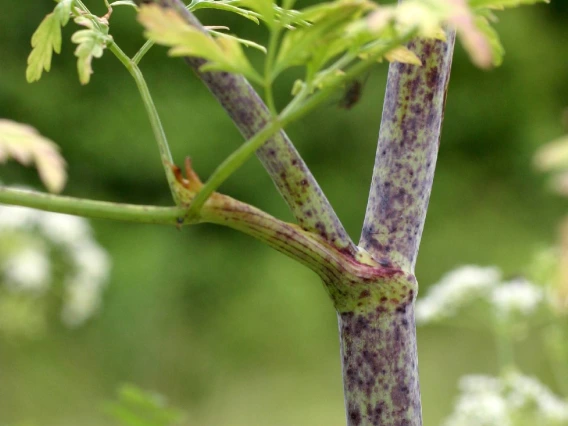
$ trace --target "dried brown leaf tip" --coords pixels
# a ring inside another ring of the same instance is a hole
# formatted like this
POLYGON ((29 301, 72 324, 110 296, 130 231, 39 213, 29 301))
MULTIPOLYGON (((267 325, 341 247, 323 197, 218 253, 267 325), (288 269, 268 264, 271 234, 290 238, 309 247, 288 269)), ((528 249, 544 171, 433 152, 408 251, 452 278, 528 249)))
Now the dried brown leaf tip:
POLYGON ((171 164, 170 166, 175 177, 177 182, 186 189, 192 193, 196 193, 200 191, 203 185, 198 175, 194 171, 192 166, 192 162, 190 157, 186 157, 184 163, 185 172, 186 176, 184 177, 182 170, 176 164, 171 164))

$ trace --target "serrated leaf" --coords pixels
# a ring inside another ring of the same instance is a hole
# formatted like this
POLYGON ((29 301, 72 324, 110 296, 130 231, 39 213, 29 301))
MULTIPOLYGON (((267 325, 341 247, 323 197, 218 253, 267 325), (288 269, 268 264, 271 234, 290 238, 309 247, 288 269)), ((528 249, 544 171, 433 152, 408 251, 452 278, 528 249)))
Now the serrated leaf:
POLYGON ((0 162, 3 163, 11 158, 26 166, 35 163, 37 169, 41 179, 48 190, 56 193, 61 192, 65 184, 66 180, 65 162, 59 152, 57 145, 52 141, 39 134, 37 130, 30 126, 22 124, 6 119, 0 119, 0 162))
POLYGON ((61 26, 65 26, 68 22, 71 16, 71 12, 74 5, 75 0, 60 0, 54 10, 54 14, 56 15, 59 22, 60 22, 61 26))
POLYGON ((60 0, 52 13, 48 14, 42 21, 32 36, 31 44, 33 49, 27 59, 26 78, 27 82, 31 83, 40 79, 44 70, 49 71, 51 67, 52 56, 53 52, 60 53, 61 49, 61 27, 68 23, 74 2, 74 0, 60 0))
POLYGON ((77 66, 80 82, 84 85, 89 83, 90 77, 93 73, 92 66, 92 62, 93 58, 99 58, 103 55, 106 45, 110 38, 96 29, 86 29, 84 30, 80 30, 74 33, 71 39, 72 42, 78 44, 78 45, 74 53, 77 58, 77 66))
POLYGON ((355 49, 358 43, 347 29, 353 21, 358 19, 371 8, 369 2, 360 0, 343 0, 310 7, 300 11, 297 19, 303 19, 314 23, 314 25, 298 28, 287 32, 283 39, 277 56, 274 75, 277 75, 287 68, 298 65, 306 64, 312 74, 316 72, 324 66, 327 61, 348 49, 355 49))
POLYGON ((269 27, 273 27, 275 24, 275 14, 274 8, 275 4, 273 0, 240 0, 239 4, 258 13, 269 27))
POLYGON ((505 8, 516 7, 524 5, 530 5, 540 3, 549 3, 551 0, 469 0, 470 7, 475 8, 489 8, 500 9, 505 8))
POLYGON ((205 70, 212 70, 233 72, 242 74, 255 81, 261 81, 261 78, 251 65, 243 52, 240 44, 235 38, 225 37, 214 39, 197 29, 189 25, 173 10, 162 8, 156 5, 148 5, 141 7, 138 18, 146 30, 145 34, 147 38, 159 44, 171 47, 169 54, 173 56, 186 56, 199 57, 210 61, 201 68, 205 70))
POLYGON ((77 67, 80 83, 84 85, 89 83, 90 77, 93 73, 92 66, 92 62, 93 58, 101 58, 107 45, 113 39, 108 34, 109 29, 107 20, 103 18, 99 18, 93 15, 83 15, 75 18, 74 21, 78 25, 86 27, 88 29, 79 30, 74 33, 71 38, 72 42, 78 45, 74 53, 77 58, 77 67))
POLYGON ((51 69, 52 52, 60 53, 61 47, 61 26, 59 21, 55 14, 51 13, 45 17, 33 35, 31 40, 32 50, 27 60, 26 79, 29 83, 40 80, 43 70, 48 71, 51 69))

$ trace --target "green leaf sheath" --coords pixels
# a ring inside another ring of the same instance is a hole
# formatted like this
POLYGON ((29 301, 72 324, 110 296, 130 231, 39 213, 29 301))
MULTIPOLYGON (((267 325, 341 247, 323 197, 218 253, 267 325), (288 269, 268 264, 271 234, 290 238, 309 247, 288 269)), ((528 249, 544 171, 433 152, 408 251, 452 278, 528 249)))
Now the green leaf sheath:
POLYGON ((379 138, 372 181, 360 245, 368 251, 382 264, 390 265, 413 273, 423 228, 433 180, 453 51, 455 37, 453 33, 447 33, 447 42, 427 40, 415 40, 409 44, 409 48, 416 53, 422 62, 423 66, 394 63, 390 65, 379 138))
MULTIPOLYGON (((337 248, 351 253, 355 253, 355 247, 318 184, 285 132, 281 131, 264 144, 256 153, 297 220, 299 225, 305 230, 316 233, 332 243, 337 248)), ((225 109, 245 139, 249 139, 266 125, 272 118, 268 109, 256 92, 243 76, 222 72, 202 72, 198 70, 206 63, 201 59, 186 57, 186 61, 197 74, 225 109)), ((155 3, 165 7, 170 7, 177 11, 187 22, 198 28, 203 28, 198 20, 186 10, 182 2, 178 0, 147 0, 139 3, 155 3)))

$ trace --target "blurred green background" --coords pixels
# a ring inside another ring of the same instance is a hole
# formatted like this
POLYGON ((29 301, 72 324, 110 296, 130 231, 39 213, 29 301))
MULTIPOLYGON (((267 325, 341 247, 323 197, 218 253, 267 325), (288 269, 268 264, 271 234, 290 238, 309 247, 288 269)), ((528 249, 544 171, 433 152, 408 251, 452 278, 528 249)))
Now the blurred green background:
MULTIPOLYGON (((98 240, 112 254, 113 270, 101 313, 78 331, 55 326, 47 336, 33 341, 0 341, 0 425, 110 425, 101 405, 114 396, 117 385, 126 382, 167 395, 173 404, 189 412, 189 425, 341 426, 344 419, 336 317, 317 277, 308 270, 246 236, 219 227, 203 226, 183 229, 92 221, 98 240)), ((556 242, 557 225, 568 204, 546 190, 545 179, 531 169, 532 154, 541 144, 564 133, 560 115, 568 100, 568 1, 553 0, 550 5, 502 12, 498 26, 507 53, 503 67, 487 72, 474 68, 459 45, 456 50, 436 177, 417 268, 422 291, 450 269, 464 263, 501 266, 509 275, 521 272, 537 250, 556 242)), ((70 37, 72 24, 65 28, 63 52, 38 84, 25 83, 25 68, 31 34, 54 3, 50 1, 24 3, 0 0, 0 116, 31 124, 60 145, 69 165, 70 180, 64 194, 113 201, 167 205, 171 202, 157 152, 134 82, 110 52, 95 62, 92 82, 84 88, 78 82, 70 37)), ((288 130, 354 239, 358 238, 365 209, 382 106, 387 67, 384 63, 369 76, 361 103, 348 113, 329 104, 288 130)), ((199 174, 205 178, 242 140, 219 106, 181 60, 167 58, 164 48, 154 48, 141 64, 152 91, 178 163, 189 153, 199 174)), ((419 329, 419 352, 425 426, 435 426, 449 413, 458 378, 465 373, 497 373, 497 363, 491 335, 443 328, 419 329)), ((255 158, 225 184, 223 191, 291 221, 291 215, 255 158)), ((112 34, 125 51, 132 55, 143 42, 133 9, 119 7, 111 19, 112 34)), ((541 351, 535 342, 524 346, 520 362, 523 370, 553 385, 541 351)), ((225 24, 246 37, 265 37, 263 27, 219 13, 199 14, 205 23, 225 24)), ((10 163, 0 169, 0 178, 7 184, 25 183, 40 188, 35 172, 10 163)), ((277 97, 285 103, 294 74, 282 83, 277 97)), ((103 0, 85 2, 97 13, 104 14, 103 0)))

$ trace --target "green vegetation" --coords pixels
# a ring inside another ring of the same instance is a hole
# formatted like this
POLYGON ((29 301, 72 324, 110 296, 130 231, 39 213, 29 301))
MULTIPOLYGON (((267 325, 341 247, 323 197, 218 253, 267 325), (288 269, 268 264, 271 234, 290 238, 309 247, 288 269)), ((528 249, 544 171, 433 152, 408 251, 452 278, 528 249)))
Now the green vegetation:
MULTIPOLYGON (((341 424, 342 414, 334 318, 315 276, 251 241, 214 228, 193 229, 183 237, 172 230, 96 222, 99 239, 113 255, 115 267, 101 315, 80 332, 57 330, 40 340, 1 347, 2 355, 15 363, 4 382, 12 392, 0 404, 7 423, 28 419, 43 424, 102 424, 94 402, 108 398, 117 382, 127 381, 168 394, 191 413, 190 424, 341 424), (33 409, 22 409, 34 400, 33 409)), ((503 39, 513 63, 489 76, 458 60, 449 97, 442 154, 417 274, 421 283, 431 282, 443 271, 461 262, 498 263, 511 272, 529 258, 537 243, 551 244, 551 223, 563 209, 540 191, 541 184, 528 172, 531 154, 537 144, 561 132, 554 118, 562 102, 562 48, 557 42, 563 30, 555 14, 536 8, 532 13, 518 12, 503 21, 503 39), (542 38, 538 52, 525 49, 538 36, 542 38), (479 110, 476 122, 466 123, 479 110)), ((68 63, 74 59, 63 51, 60 69, 45 76, 50 83, 25 87, 16 83, 26 61, 22 54, 32 31, 32 13, 8 9, 0 21, 11 30, 2 51, 16 59, 6 62, 0 92, 7 100, 0 108, 2 117, 33 123, 46 135, 59 142, 70 165, 68 194, 122 202, 170 205, 150 138, 136 92, 107 54, 97 62, 89 87, 72 86, 68 63)), ((368 189, 382 87, 378 70, 366 87, 361 104, 347 114, 327 106, 289 129, 350 232, 356 233, 368 189)), ((240 140, 228 121, 196 82, 188 82, 187 69, 163 58, 164 51, 155 47, 144 58, 145 74, 171 143, 170 150, 178 163, 189 151, 201 176, 207 176, 233 149, 218 141, 240 140)), ((452 390, 467 347, 460 353, 449 336, 430 331, 420 343, 426 425, 435 424, 448 409, 439 405, 452 390), (436 365, 449 366, 437 372, 436 365)), ((223 185, 223 190, 284 218, 286 214, 268 180, 251 160, 223 185)), ((130 8, 117 9, 112 17, 122 24, 113 35, 125 52, 134 52, 142 42, 130 8)), ((91 58, 99 56, 100 49, 83 47, 87 39, 75 36, 82 82, 89 74, 91 58)), ((267 91, 276 112, 297 76, 291 73, 267 91)), ((251 39, 257 28, 226 18, 232 30, 251 39)), ((16 167, 7 167, 2 178, 7 182, 23 182, 28 176, 16 167)), ((489 368, 489 362, 481 357, 470 363, 489 368)), ((202 18, 219 23, 219 17, 210 12, 202 18)), ((472 346, 485 336, 471 335, 472 346)), ((259 64, 253 53, 250 64, 259 64)))

